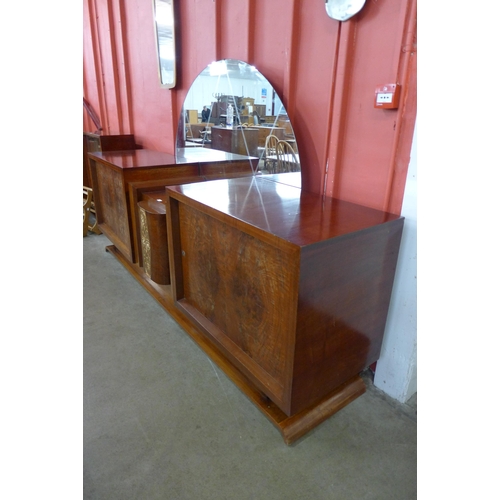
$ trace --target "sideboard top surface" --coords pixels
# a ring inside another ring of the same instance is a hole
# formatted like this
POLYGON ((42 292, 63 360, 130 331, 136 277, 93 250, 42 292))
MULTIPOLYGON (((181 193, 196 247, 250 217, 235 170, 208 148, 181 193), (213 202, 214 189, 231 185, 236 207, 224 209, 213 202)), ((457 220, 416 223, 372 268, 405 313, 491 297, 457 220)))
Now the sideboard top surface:
POLYGON ((167 153, 145 149, 137 149, 139 150, 121 151, 97 152, 89 153, 89 156, 97 160, 100 160, 115 167, 123 169, 147 168, 170 165, 176 165, 176 161, 175 156, 167 153))
POLYGON ((356 232, 400 218, 399 216, 352 203, 307 192, 295 186, 284 183, 282 177, 280 183, 264 176, 250 176, 233 179, 214 180, 199 184, 191 184, 167 187, 167 191, 172 197, 188 203, 192 200, 201 204, 200 209, 208 208, 242 221, 256 228, 285 240, 295 245, 304 246, 356 232))
POLYGON ((225 162, 251 160, 249 159, 257 160, 257 158, 250 157, 232 153, 204 148, 185 148, 176 156, 168 153, 145 149, 125 151, 91 152, 89 156, 113 166, 122 169, 134 169, 194 164, 217 162, 225 162))

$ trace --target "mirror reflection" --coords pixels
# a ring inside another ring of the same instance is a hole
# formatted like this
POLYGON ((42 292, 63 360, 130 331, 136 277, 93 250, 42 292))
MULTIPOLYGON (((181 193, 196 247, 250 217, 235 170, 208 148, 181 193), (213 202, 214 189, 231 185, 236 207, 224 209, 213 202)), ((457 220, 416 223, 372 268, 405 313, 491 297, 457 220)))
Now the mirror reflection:
POLYGON ((177 156, 185 155, 188 150, 211 149, 256 158, 260 161, 253 174, 278 174, 292 172, 300 172, 300 159, 294 132, 287 113, 277 93, 267 79, 254 67, 242 61, 227 59, 214 62, 202 71, 193 83, 187 95, 180 115, 177 139, 177 156))

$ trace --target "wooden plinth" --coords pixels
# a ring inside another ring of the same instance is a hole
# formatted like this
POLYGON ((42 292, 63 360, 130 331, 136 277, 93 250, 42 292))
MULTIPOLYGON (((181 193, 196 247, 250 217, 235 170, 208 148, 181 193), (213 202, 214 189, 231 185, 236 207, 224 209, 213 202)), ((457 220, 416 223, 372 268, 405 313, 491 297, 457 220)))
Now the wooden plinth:
POLYGON ((287 415, 234 366, 203 332, 200 328, 188 321, 185 315, 176 307, 172 298, 170 285, 159 285, 153 282, 139 266, 131 263, 115 246, 106 246, 106 251, 112 254, 179 324, 208 356, 220 367, 233 383, 246 395, 280 432, 285 443, 289 445, 299 439, 347 405, 366 391, 366 387, 361 377, 355 376, 335 389, 317 403, 291 416, 287 415))

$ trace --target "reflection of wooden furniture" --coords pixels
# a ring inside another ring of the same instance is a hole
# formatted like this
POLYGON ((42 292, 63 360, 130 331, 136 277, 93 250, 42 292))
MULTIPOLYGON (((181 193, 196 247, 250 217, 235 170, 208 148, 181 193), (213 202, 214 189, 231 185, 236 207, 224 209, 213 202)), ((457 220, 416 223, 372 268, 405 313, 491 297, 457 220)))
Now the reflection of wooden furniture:
POLYGON ((258 157, 251 157, 215 150, 198 147, 199 148, 178 148, 176 156, 176 161, 178 165, 185 164, 198 164, 198 175, 206 179, 219 179, 243 176, 247 176, 255 171, 258 161, 258 157))
POLYGON ((297 144, 295 139, 287 138, 285 139, 284 139, 291 147, 296 155, 298 156, 298 151, 297 144))
POLYGON ((276 136, 279 140, 283 140, 285 137, 285 129, 280 127, 253 126, 251 128, 256 128, 259 133, 258 145, 263 148, 265 147, 265 143, 268 136, 272 135, 276 136))
POLYGON ((193 124, 197 124, 198 122, 198 111, 196 110, 186 110, 188 121, 188 123, 193 124))
POLYGON ((244 107, 245 108, 241 110, 240 114, 244 116, 248 116, 249 114, 249 106, 254 106, 255 99, 254 98, 244 97, 241 100, 242 104, 244 107))
POLYGON ((156 189, 171 183, 195 178, 201 181, 208 178, 222 178, 233 175, 248 175, 252 173, 252 168, 257 160, 242 156, 198 148, 187 148, 176 157, 170 154, 148 150, 142 150, 98 153, 90 153, 89 157, 94 188, 94 199, 97 211, 97 220, 101 231, 106 235, 129 262, 136 264, 138 257, 137 229, 139 225, 136 219, 136 204, 131 205, 131 184, 146 181, 155 183, 156 189))
POLYGON ((215 126, 211 128, 211 145, 212 149, 219 150, 244 155, 258 157, 258 139, 259 135, 258 130, 250 127, 244 129, 240 128, 231 129, 224 127, 215 126))
POLYGON ((117 135, 102 135, 83 132, 83 186, 93 187, 90 172, 90 167, 88 161, 88 153, 94 152, 98 152, 139 149, 141 147, 135 143, 135 139, 133 134, 117 135))
POLYGON ((365 386, 358 374, 379 358, 404 219, 394 215, 310 193, 263 176, 166 188, 167 222, 173 300, 190 334, 273 423, 279 429, 287 443, 293 442, 364 392, 365 386))
POLYGON ((264 163, 264 168, 270 173, 275 173, 276 169, 276 161, 277 163, 276 150, 277 144, 279 141, 278 137, 270 133, 266 138, 265 144, 264 163))
POLYGON ((197 138, 201 138, 201 132, 207 127, 211 127, 215 124, 211 123, 202 123, 198 124, 189 124, 187 125, 188 133, 188 137, 197 138))
POLYGON ((300 170, 300 165, 296 155, 292 146, 286 141, 278 141, 276 148, 276 154, 277 158, 276 167, 276 173, 296 172, 300 170))
POLYGON ((256 104, 255 106, 254 104, 254 111, 256 111, 259 116, 261 120, 265 121, 266 111, 266 105, 260 105, 256 104))
POLYGON ((289 120, 288 116, 284 115, 279 115, 277 121, 277 125, 285 129, 285 138, 289 138, 294 139, 294 135, 290 120, 289 120))

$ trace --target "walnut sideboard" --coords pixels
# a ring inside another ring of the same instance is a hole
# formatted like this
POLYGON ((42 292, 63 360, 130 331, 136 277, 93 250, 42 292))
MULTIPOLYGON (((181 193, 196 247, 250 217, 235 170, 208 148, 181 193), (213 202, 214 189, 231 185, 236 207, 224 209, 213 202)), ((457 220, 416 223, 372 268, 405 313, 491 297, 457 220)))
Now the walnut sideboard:
MULTIPOLYGON (((287 445, 295 441, 365 392, 366 388, 359 374, 379 358, 392 289, 404 220, 401 216, 302 191, 297 173, 266 176, 244 176, 211 180, 200 181, 200 170, 183 170, 177 162, 166 168, 175 178, 158 174, 158 178, 129 176, 127 168, 117 166, 118 160, 93 154, 93 175, 98 186, 98 198, 104 207, 100 227, 114 244, 106 247, 185 330, 191 337, 278 429, 287 445), (117 237, 118 218, 124 228, 117 237)), ((150 175, 157 175, 153 167, 150 175)))
POLYGON ((130 263, 137 263, 139 254, 137 204, 141 199, 135 198, 138 192, 158 189, 170 184, 177 184, 189 182, 200 182, 212 179, 243 175, 248 176, 257 167, 258 159, 256 158, 202 148, 187 148, 175 156, 167 153, 144 149, 125 151, 93 152, 88 154, 94 192, 94 198, 99 228, 130 263))
POLYGON ((174 304, 186 318, 203 332, 206 342, 219 352, 229 375, 280 430, 287 444, 294 441, 364 392, 366 387, 358 374, 379 358, 393 282, 404 220, 396 215, 313 194, 275 180, 282 177, 248 177, 166 188, 167 222, 171 283, 174 304))

